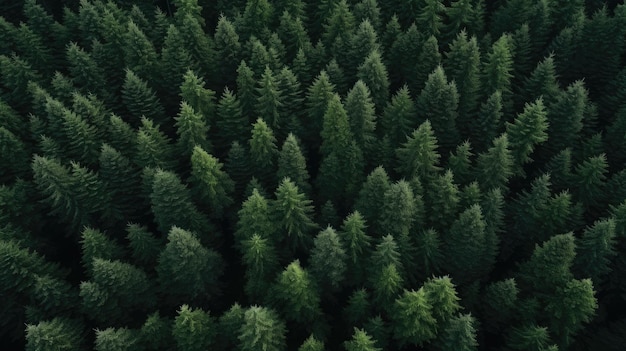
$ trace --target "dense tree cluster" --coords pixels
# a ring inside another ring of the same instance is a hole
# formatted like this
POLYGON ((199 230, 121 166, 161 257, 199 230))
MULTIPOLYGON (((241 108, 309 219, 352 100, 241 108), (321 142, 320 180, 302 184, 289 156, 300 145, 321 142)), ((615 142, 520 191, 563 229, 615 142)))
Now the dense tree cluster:
POLYGON ((615 1, 485 0, 265 0, 65 1, 24 0, 0 3, 0 344, 7 350, 316 350, 621 350, 626 342, 626 4, 615 1))

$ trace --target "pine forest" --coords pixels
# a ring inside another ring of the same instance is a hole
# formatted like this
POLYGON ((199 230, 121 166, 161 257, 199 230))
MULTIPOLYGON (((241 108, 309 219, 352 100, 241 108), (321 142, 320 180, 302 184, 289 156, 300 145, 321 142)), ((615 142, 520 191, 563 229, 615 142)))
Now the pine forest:
POLYGON ((505 351, 624 350, 626 346, 626 5, 621 1, 577 0, 25 0, 0 2, 0 349, 36 351, 196 351, 207 350, 264 351, 500 350, 505 351))

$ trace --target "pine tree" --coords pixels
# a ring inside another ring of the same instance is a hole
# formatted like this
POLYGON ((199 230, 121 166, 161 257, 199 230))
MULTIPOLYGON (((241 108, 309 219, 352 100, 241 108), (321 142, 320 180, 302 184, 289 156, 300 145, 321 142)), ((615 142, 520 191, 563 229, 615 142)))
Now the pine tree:
MULTIPOLYGON (((461 31, 451 43, 444 62, 445 70, 450 79, 455 81, 459 95, 458 111, 459 115, 457 124, 460 132, 463 137, 471 136, 469 127, 474 115, 477 111, 480 91, 480 53, 476 37, 468 38, 466 31, 461 31)), ((470 0, 462 0, 453 3, 450 11, 457 10, 454 5, 461 6, 471 5, 470 0)))
POLYGON ((278 276, 271 291, 272 304, 285 316, 287 320, 295 322, 301 325, 314 322, 321 317, 320 300, 318 289, 307 270, 303 269, 297 259, 286 267, 278 276))
POLYGON ((131 124, 137 126, 140 119, 143 117, 151 119, 158 123, 164 122, 165 113, 163 107, 157 98, 155 92, 149 87, 147 83, 138 76, 131 70, 127 68, 122 91, 122 99, 126 108, 130 113, 132 117, 131 124))
POLYGON ((358 68, 357 77, 365 83, 370 90, 375 107, 377 111, 382 111, 382 110, 386 103, 389 95, 389 80, 387 71, 382 61, 382 58, 379 50, 372 50, 358 68))
POLYGON ((71 75, 72 81, 77 87, 96 94, 101 95, 101 98, 111 98, 107 92, 103 88, 107 86, 103 69, 96 62, 91 55, 75 43, 71 43, 67 46, 66 55, 71 75))
POLYGON ((303 343, 298 349, 298 351, 323 351, 325 350, 324 346, 324 342, 318 340, 312 335, 310 335, 303 343))
POLYGON ((162 80, 161 85, 166 92, 168 99, 176 100, 177 91, 169 87, 179 87, 183 82, 183 77, 188 70, 199 70, 198 62, 196 62, 185 46, 181 32, 174 24, 170 24, 165 37, 163 47, 161 51, 161 62, 162 80))
POLYGON ((239 25, 242 38, 247 40, 252 35, 256 33, 263 32, 264 29, 268 28, 273 15, 274 9, 273 5, 266 0, 255 0, 246 3, 241 22, 239 25))
POLYGON ((283 135, 287 132, 296 133, 302 129, 302 121, 304 114, 302 107, 302 104, 304 100, 302 88, 297 76, 293 73, 291 69, 285 66, 277 75, 279 90, 283 92, 283 104, 279 111, 279 115, 283 116, 285 120, 283 130, 283 135))
POLYGON ((554 59, 553 55, 549 55, 540 62, 539 62, 534 70, 525 81, 522 89, 524 101, 533 101, 541 97, 546 101, 552 102, 560 94, 560 88, 557 80, 558 78, 556 71, 554 59))
POLYGON ((3 169, 0 169, 0 183, 5 184, 11 183, 18 177, 24 177, 30 169, 30 165, 28 163, 28 153, 27 146, 14 134, 3 126, 0 126, 0 163, 4 165, 3 169))
POLYGON ((135 332, 126 328, 107 328, 103 330, 97 329, 95 331, 95 335, 94 350, 99 351, 113 350, 128 351, 133 350, 136 346, 138 342, 138 339, 135 332))
POLYGON ((248 298, 252 301, 262 301, 266 299, 268 290, 271 287, 269 283, 279 270, 278 257, 271 240, 254 233, 249 239, 243 240, 240 244, 243 255, 242 259, 247 268, 246 271, 246 284, 244 288, 248 298))
POLYGON ((36 324, 27 324, 25 329, 26 335, 26 343, 25 350, 30 351, 40 350, 45 351, 59 350, 60 351, 79 350, 84 348, 84 337, 79 324, 64 318, 58 317, 48 321, 41 321, 36 324))
POLYGON ((127 322, 132 314, 144 312, 154 307, 156 303, 156 297, 147 275, 140 269, 129 264, 118 261, 111 261, 104 259, 94 258, 91 264, 92 268, 92 275, 91 280, 80 284, 80 294, 83 310, 101 324, 127 322))
MULTIPOLYGON (((417 61, 414 70, 409 72, 414 72, 414 77, 409 76, 408 80, 410 85, 410 89, 417 98, 418 93, 422 91, 427 81, 430 74, 441 64, 442 56, 439 50, 439 42, 435 36, 431 36, 422 42, 417 61)), ((415 34, 419 36, 419 33, 415 34)))
POLYGON ((127 225, 126 230, 127 233, 126 238, 128 240, 132 255, 133 258, 137 264, 143 267, 155 267, 158 257, 163 245, 161 238, 156 238, 146 227, 131 223, 127 225))
POLYGON ((429 209, 426 215, 432 227, 440 233, 444 233, 449 226, 450 218, 455 218, 458 210, 460 198, 459 197, 459 190, 457 184, 455 184, 452 172, 448 170, 443 174, 437 176, 431 181, 425 194, 425 208, 429 209))
POLYGON ((283 103, 282 91, 279 90, 277 78, 268 66, 266 66, 264 71, 257 83, 256 91, 258 96, 255 111, 258 116, 267 122, 269 127, 276 132, 280 132, 285 124, 283 120, 286 116, 280 116, 280 110, 283 103))
POLYGON ((124 35, 124 43, 123 47, 124 57, 124 62, 126 63, 128 70, 133 72, 144 79, 153 80, 156 72, 158 72, 158 57, 155 49, 153 45, 142 30, 131 20, 127 24, 127 29, 124 35))
POLYGON ((518 115, 513 123, 506 122, 506 130, 510 144, 511 151, 514 162, 514 172, 518 174, 524 174, 522 167, 523 165, 533 161, 530 157, 536 145, 545 142, 548 138, 547 132, 548 126, 548 122, 543 100, 540 98, 533 102, 526 104, 522 113, 518 115))
POLYGON ((535 249, 529 261, 523 263, 520 269, 520 281, 532 287, 537 293, 544 294, 549 294, 554 292, 556 287, 564 287, 568 281, 572 278, 572 274, 570 270, 575 258, 575 239, 572 233, 554 235, 540 246, 536 245, 535 249))
POLYGON ((487 252, 486 247, 485 224, 480 206, 476 204, 470 207, 460 214, 458 218, 452 225, 447 236, 443 237, 446 245, 446 254, 450 255, 446 258, 447 266, 447 270, 460 282, 470 282, 484 274, 491 267, 485 267, 482 265, 486 256, 495 254, 495 252, 487 252))
POLYGON ((464 314, 452 318, 449 323, 442 332, 441 341, 442 348, 451 350, 468 351, 477 350, 478 344, 476 337, 477 330, 475 326, 477 320, 469 314, 464 314))
POLYGON ((238 96, 226 87, 217 105, 217 119, 216 124, 219 131, 217 139, 221 142, 217 146, 217 150, 224 150, 234 142, 243 143, 249 139, 248 129, 249 123, 247 118, 243 114, 241 104, 238 96))
POLYGON ((319 286, 325 290, 336 291, 342 287, 347 272, 346 267, 347 256, 339 236, 333 228, 330 226, 323 230, 315 237, 310 259, 311 273, 318 283, 319 286))
POLYGON ((478 155, 476 166, 476 177, 483 190, 490 190, 496 188, 500 188, 504 192, 508 187, 507 183, 513 174, 513 159, 508 141, 508 136, 506 133, 492 140, 494 145, 486 151, 478 155))
POLYGON ((566 348, 571 344, 573 336, 583 327, 583 323, 590 322, 598 307, 597 301, 592 281, 589 279, 580 280, 572 279, 564 286, 557 289, 555 293, 546 305, 546 310, 549 314, 549 327, 558 341, 560 348, 566 348))
POLYGON ((365 19, 358 25, 350 41, 350 59, 346 68, 346 77, 352 77, 356 75, 357 69, 367 57, 369 53, 375 50, 380 50, 380 45, 378 42, 378 36, 374 27, 368 19, 365 19))
POLYGON ((275 192, 276 199, 271 203, 270 208, 274 223, 276 223, 282 233, 279 238, 279 242, 286 242, 291 252, 309 247, 312 239, 309 235, 317 226, 312 220, 313 214, 313 207, 307 198, 289 178, 284 178, 280 183, 275 192))
POLYGON ((496 138, 499 130, 501 130, 503 124, 501 120, 503 116, 502 107, 502 93, 497 89, 493 94, 490 95, 486 101, 482 104, 477 116, 469 124, 469 131, 472 144, 479 151, 487 149, 490 142, 496 138))
POLYGON ((231 78, 236 76, 237 65, 241 59, 241 49, 240 38, 234 25, 227 17, 222 14, 218 20, 214 36, 215 40, 215 47, 217 54, 217 58, 219 65, 219 76, 221 77, 221 81, 227 86, 235 83, 235 79, 231 78))
POLYGON ((238 217, 237 228, 235 232, 236 243, 240 243, 251 238, 256 234, 265 239, 274 239, 277 225, 272 221, 270 209, 268 201, 256 188, 249 197, 242 203, 242 207, 238 212, 238 217))
POLYGON ((239 349, 243 351, 265 350, 270 351, 280 351, 284 350, 286 346, 285 337, 286 328, 284 322, 280 320, 279 315, 272 309, 256 306, 252 306, 246 310, 238 337, 239 341, 239 349))
POLYGON ((353 136, 351 132, 347 114, 338 94, 334 94, 328 102, 328 106, 323 118, 323 126, 321 131, 322 143, 320 147, 320 153, 325 156, 327 156, 334 152, 339 152, 348 147, 353 138, 353 136))
POLYGON ((302 152, 297 139, 292 133, 290 133, 283 144, 278 160, 277 179, 281 180, 285 178, 288 178, 294 182, 294 184, 306 194, 311 194, 311 187, 309 183, 309 179, 310 177, 307 168, 306 160, 302 152))
POLYGON ((460 136, 457 127, 458 105, 459 99, 455 82, 448 82, 443 67, 439 66, 429 75, 425 86, 417 100, 417 109, 422 120, 429 120, 432 125, 433 131, 444 151, 451 151, 459 142, 460 136))
POLYGON ((369 174, 359 193, 354 206, 356 210, 358 210, 369 224, 370 231, 368 232, 376 234, 376 236, 383 236, 379 226, 381 215, 380 209, 384 206, 384 194, 389 190, 391 185, 389 176, 383 167, 379 166, 369 174))
POLYGON ((362 329, 359 329, 355 327, 353 335, 351 340, 344 342, 344 346, 346 351, 380 351, 383 349, 376 347, 376 341, 362 329))
POLYGON ((155 125, 153 121, 142 116, 140 125, 136 135, 136 151, 134 160, 138 167, 158 167, 169 170, 174 168, 176 164, 175 150, 170 140, 160 129, 159 125, 155 125))
POLYGON ((111 114, 108 120, 106 131, 107 139, 110 146, 114 148, 124 155, 125 157, 133 159, 134 152, 137 148, 136 141, 136 133, 131 126, 131 125, 115 114, 111 114))
POLYGON ((191 156, 196 147, 211 151, 211 145, 209 140, 207 140, 207 134, 209 129, 203 116, 196 112, 187 102, 183 101, 180 106, 180 111, 177 117, 174 118, 175 122, 176 133, 178 137, 177 142, 177 148, 180 154, 184 155, 187 157, 191 156))
POLYGON ((424 287, 416 291, 412 290, 411 291, 405 290, 401 296, 396 299, 394 306, 394 313, 391 315, 393 328, 393 338, 397 340, 400 345, 406 345, 408 344, 416 346, 421 345, 435 338, 437 323, 432 314, 433 307, 428 298, 424 287))
POLYGON ((237 343, 240 329, 243 324, 245 311, 236 301, 227 311, 225 311, 219 319, 219 323, 218 327, 220 331, 217 336, 218 336, 219 345, 223 347, 232 347, 234 348, 237 343))
POLYGON ((469 183, 472 175, 473 167, 472 163, 472 159, 474 155, 472 152, 472 147, 468 140, 456 146, 455 152, 450 154, 448 161, 448 167, 452 172, 457 180, 458 183, 462 185, 469 183))
POLYGON ((548 350, 554 350, 549 344, 550 342, 550 336, 547 328, 538 326, 533 324, 520 327, 513 328, 507 337, 507 345, 514 350, 531 350, 535 351, 548 350))
POLYGON ((396 154, 398 162, 398 172, 406 178, 411 179, 415 177, 419 177, 423 181, 430 179, 441 169, 438 165, 440 157, 439 153, 437 152, 438 142, 429 120, 427 120, 414 130, 407 140, 400 148, 396 149, 396 154))
POLYGON ((605 186, 606 174, 608 171, 608 166, 605 153, 589 158, 585 160, 576 167, 573 178, 573 182, 576 189, 574 193, 585 208, 594 208, 598 206, 605 197, 605 186))
POLYGON ((0 54, 0 71, 1 75, 0 80, 4 88, 0 96, 11 106, 18 111, 22 111, 26 110, 28 99, 27 100, 28 83, 33 82, 37 83, 42 81, 40 73, 20 57, 14 53, 9 57, 0 54))
POLYGON ((172 302, 181 301, 181 298, 190 301, 198 300, 202 301, 216 293, 218 280, 222 273, 223 267, 222 257, 214 250, 205 248, 194 234, 177 227, 172 227, 167 236, 168 242, 159 257, 156 269, 159 284, 162 292, 172 298, 172 302))
POLYGON ((205 88, 205 80, 191 70, 187 70, 183 77, 182 83, 180 87, 180 97, 189 104, 194 111, 201 115, 204 120, 206 125, 209 126, 213 124, 215 112, 215 93, 212 89, 205 88))
POLYGON ((377 271, 373 269, 368 278, 370 286, 373 291, 373 300, 376 306, 376 310, 386 312, 391 314, 394 299, 400 292, 404 284, 404 280, 399 270, 397 265, 393 263, 390 263, 385 265, 381 265, 377 271))
POLYGON ((328 108, 328 104, 334 93, 335 87, 330 81, 329 77, 325 71, 321 71, 307 90, 306 101, 307 114, 308 118, 304 124, 303 122, 303 131, 298 135, 304 140, 306 145, 319 145, 320 143, 319 136, 321 132, 323 124, 324 116, 328 108))
POLYGON ((582 237, 577 240, 577 255, 575 261, 575 267, 576 271, 581 273, 581 276, 588 277, 597 285, 602 282, 604 277, 611 270, 609 266, 611 258, 617 254, 615 250, 616 243, 615 240, 615 221, 611 218, 597 221, 591 226, 585 227, 582 237))
POLYGON ((276 160, 278 154, 278 150, 276 145, 277 141, 272 130, 263 119, 258 118, 253 125, 252 130, 251 137, 248 142, 250 147, 250 162, 253 172, 266 186, 274 183, 276 160))
POLYGON ((365 150, 369 150, 373 148, 373 144, 375 140, 376 118, 374 104, 372 100, 370 91, 363 81, 358 80, 348 92, 344 102, 345 109, 352 133, 357 144, 361 148, 365 150))
POLYGON ((403 143, 412 130, 417 126, 415 123, 417 113, 415 105, 409 94, 408 87, 405 85, 394 94, 384 110, 381 122, 382 131, 391 142, 391 148, 395 148, 403 143))
MULTIPOLYGON (((297 15, 285 10, 280 17, 280 23, 276 31, 281 41, 285 44, 286 54, 286 61, 293 62, 300 54, 300 50, 304 55, 303 46, 310 45, 310 41, 307 30, 301 16, 297 15)), ((292 65, 292 69, 294 69, 295 65, 292 65)))
POLYGON ((163 234, 169 233, 172 227, 176 226, 195 233, 205 242, 209 242, 214 240, 216 235, 213 231, 210 224, 205 216, 201 214, 191 200, 191 195, 187 187, 175 173, 158 169, 155 173, 151 185, 150 202, 153 215, 159 231, 163 234))
POLYGON ((118 151, 107 144, 102 144, 99 159, 99 165, 100 167, 99 176, 105 187, 107 192, 111 195, 113 205, 121 214, 127 218, 134 216, 138 210, 134 193, 140 184, 140 180, 137 169, 131 164, 130 160, 123 155, 118 151))
POLYGON ((234 189, 234 184, 228 175, 222 169, 223 165, 219 160, 205 151, 200 146, 196 145, 193 149, 191 157, 191 181, 194 186, 194 188, 202 202, 208 204, 211 210, 211 217, 220 218, 226 208, 228 208, 233 202, 231 195, 234 189))
POLYGON ((217 332, 214 318, 210 316, 209 312, 206 312, 201 309, 194 309, 185 304, 178 309, 173 325, 172 332, 175 341, 178 348, 193 351, 205 350, 215 343, 217 332))
POLYGON ((371 237, 366 232, 367 226, 365 220, 359 212, 355 211, 346 217, 343 222, 340 230, 338 233, 346 254, 346 261, 347 271, 351 273, 348 278, 347 281, 355 285, 361 284, 365 280, 366 259, 369 255, 371 251, 371 237))
POLYGON ((483 66, 483 72, 482 76, 484 84, 483 87, 483 97, 489 96, 496 91, 500 91, 502 95, 503 110, 509 114, 511 111, 511 101, 512 91, 511 84, 513 68, 513 58, 511 36, 504 34, 498 40, 494 42, 489 52, 487 53, 485 62, 483 66))
POLYGON ((481 307, 483 307, 487 330, 501 330, 504 325, 508 325, 511 317, 513 317, 518 299, 519 290, 514 278, 510 278, 505 280, 493 282, 486 286, 483 293, 485 297, 485 304, 481 307))

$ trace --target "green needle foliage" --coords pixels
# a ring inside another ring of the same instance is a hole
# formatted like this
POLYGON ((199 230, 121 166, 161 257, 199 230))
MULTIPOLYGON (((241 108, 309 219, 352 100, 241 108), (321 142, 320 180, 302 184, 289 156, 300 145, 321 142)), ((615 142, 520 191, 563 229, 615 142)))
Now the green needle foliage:
POLYGON ((0 1, 0 299, 0 345, 6 350, 349 350, 613 350, 622 346, 626 329, 620 306, 626 305, 626 169, 626 6, 619 1, 479 0, 300 0, 46 1, 0 1))

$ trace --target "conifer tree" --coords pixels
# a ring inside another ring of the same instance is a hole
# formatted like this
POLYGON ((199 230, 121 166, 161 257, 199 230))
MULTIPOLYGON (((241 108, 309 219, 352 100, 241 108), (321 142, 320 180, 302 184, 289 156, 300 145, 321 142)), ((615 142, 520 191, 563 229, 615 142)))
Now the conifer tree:
POLYGON ((117 115, 111 114, 108 120, 106 131, 107 140, 111 147, 113 147, 125 156, 134 160, 134 152, 137 148, 136 143, 136 133, 133 129, 130 124, 117 115))
POLYGON ((136 142, 136 151, 134 161, 140 167, 159 167, 165 169, 173 169, 176 163, 174 153, 175 150, 169 139, 152 120, 144 117, 141 120, 141 125, 137 131, 136 142))
POLYGON ((485 62, 483 66, 483 97, 489 96, 496 91, 500 91, 502 95, 502 99, 504 111, 511 113, 511 100, 512 89, 511 84, 513 68, 513 58, 511 36, 504 34, 498 40, 494 42, 486 56, 485 62))
POLYGON ((27 324, 25 329, 26 335, 26 346, 25 350, 30 351, 40 350, 45 351, 59 350, 60 351, 79 350, 84 347, 84 339, 79 324, 64 318, 58 317, 48 321, 41 321, 36 324, 27 324))
POLYGON ((483 190, 488 190, 498 188, 504 190, 508 187, 507 184, 513 173, 513 159, 508 141, 508 136, 506 133, 492 140, 494 145, 486 151, 478 155, 476 167, 476 177, 483 190))
POLYGON ((127 66, 128 70, 133 72, 143 79, 153 80, 156 72, 158 72, 158 59, 156 51, 153 45, 142 30, 131 20, 129 20, 126 31, 124 35, 124 43, 123 47, 124 55, 124 60, 127 66))
POLYGON ((247 268, 246 271, 246 281, 245 290, 248 297, 253 301, 261 301, 266 299, 268 290, 270 287, 270 282, 279 270, 278 259, 276 251, 270 239, 261 236, 255 233, 249 239, 243 240, 240 244, 243 255, 242 259, 247 268))
POLYGON ((396 154, 398 161, 398 172, 406 178, 411 179, 418 176, 422 181, 431 179, 441 169, 438 165, 440 157, 439 153, 437 152, 438 142, 429 120, 427 120, 414 130, 407 140, 400 148, 396 149, 396 154))
POLYGON ((522 167, 523 165, 533 161, 530 157, 536 145, 545 142, 548 138, 547 132, 548 126, 547 114, 544 105, 543 100, 540 98, 533 102, 526 104, 522 113, 518 115, 513 123, 506 122, 506 130, 510 144, 511 151, 514 162, 514 172, 518 174, 524 174, 522 167))
MULTIPOLYGON (((446 72, 450 79, 455 81, 459 95, 458 113, 459 113, 457 125, 462 136, 465 137, 469 136, 469 126, 478 107, 478 102, 480 91, 480 53, 476 37, 473 36, 469 38, 465 31, 461 31, 452 42, 444 60, 444 67, 446 72)), ((464 6, 471 5, 471 1, 467 0, 461 0, 453 3, 450 11, 456 11, 455 6, 464 6)))
POLYGON ((219 75, 226 86, 233 85, 236 81, 231 77, 235 77, 237 66, 241 59, 241 47, 240 38, 234 25, 227 17, 222 14, 218 20, 214 36, 215 40, 215 47, 217 54, 217 58, 219 65, 219 75))
POLYGON ((272 309, 256 306, 252 306, 246 310, 243 318, 243 322, 239 332, 239 349, 243 351, 263 350, 272 351, 280 351, 285 349, 285 334, 286 330, 284 322, 280 320, 279 315, 272 309))
POLYGON ((128 321, 133 312, 137 313, 144 312, 154 307, 156 300, 155 294, 146 274, 140 269, 128 264, 118 261, 111 261, 94 257, 92 264, 92 276, 90 281, 82 282, 80 286, 80 295, 82 299, 82 307, 86 313, 102 324, 128 321))
POLYGON ((369 223, 370 233, 374 233, 378 236, 382 236, 382 233, 380 232, 378 223, 380 222, 379 218, 381 218, 380 208, 382 208, 384 204, 384 195, 389 189, 391 185, 389 176, 383 167, 379 166, 370 173, 363 184, 355 203, 355 209, 359 211, 369 223))
POLYGON ((272 304, 276 306, 286 318, 288 320, 301 324, 311 323, 319 319, 321 314, 320 305, 320 299, 318 289, 307 270, 302 267, 297 259, 288 265, 277 277, 273 287, 271 295, 272 299, 272 304))
POLYGON ((540 62, 539 62, 534 70, 526 80, 523 85, 523 91, 524 101, 533 101, 541 97, 546 101, 552 101, 557 97, 560 92, 560 88, 558 83, 554 59, 553 55, 549 55, 540 62))
POLYGON ((138 170, 131 164, 130 160, 123 155, 118 151, 107 144, 103 144, 100 152, 99 161, 100 170, 99 175, 107 191, 111 196, 112 204, 121 214, 127 218, 137 213, 137 205, 135 203, 134 191, 140 186, 140 180, 138 170))
POLYGON ((165 113, 163 107, 157 98, 155 92, 149 87, 147 83, 138 76, 132 70, 127 69, 122 91, 122 99, 126 108, 130 113, 133 118, 130 124, 137 126, 140 119, 144 117, 151 119, 158 123, 164 122, 165 113))
POLYGON ((143 267, 153 267, 156 265, 157 259, 162 248, 163 244, 159 237, 158 240, 146 227, 131 223, 127 225, 126 230, 127 233, 126 238, 128 240, 132 255, 132 256, 137 264, 143 267))
POLYGON ((275 175, 274 172, 276 165, 276 158, 278 154, 278 150, 276 145, 277 141, 272 130, 263 119, 258 118, 252 127, 251 139, 249 139, 250 153, 250 164, 255 175, 266 185, 273 184, 275 175))
POLYGON ((401 89, 396 92, 387 105, 383 113, 381 124, 382 130, 391 142, 391 147, 395 149, 398 145, 402 144, 413 129, 417 126, 415 122, 417 113, 414 103, 410 96, 408 88, 405 84, 401 89))
POLYGON ((488 98, 481 106, 477 116, 470 122, 468 127, 472 144, 479 151, 487 149, 490 144, 496 137, 503 124, 501 120, 503 115, 502 108, 502 93, 498 90, 491 94, 488 98))
POLYGON ((440 144, 445 151, 451 151, 459 142, 459 133, 457 127, 458 106, 459 98, 455 82, 448 82, 443 67, 439 66, 429 75, 425 86, 417 100, 417 109, 422 120, 429 120, 432 125, 433 130, 440 144))
POLYGON ((6 166, 0 170, 0 183, 6 184, 12 182, 17 177, 24 177, 30 168, 28 161, 27 146, 14 134, 3 126, 0 126, 0 163, 6 166))
POLYGON ((445 6, 441 0, 424 0, 415 20, 418 27, 423 28, 426 35, 438 37, 443 26, 443 21, 442 16, 445 10, 445 6))
POLYGON ((205 242, 213 240, 216 233, 211 233, 211 226, 205 216, 201 214, 191 200, 191 196, 187 187, 175 173, 158 169, 154 174, 150 196, 151 209, 154 216, 159 231, 163 234, 169 233, 172 227, 176 226, 196 233, 205 242))
POLYGON ((448 167, 452 172, 457 180, 458 184, 468 184, 470 180, 472 173, 472 159, 474 155, 472 152, 472 147, 468 140, 456 146, 455 152, 450 154, 448 161, 448 167))
POLYGON ((371 23, 367 18, 359 24, 350 40, 350 59, 346 68, 346 77, 353 77, 357 73, 357 69, 367 57, 370 52, 380 49, 380 45, 378 42, 378 36, 376 31, 371 23))
POLYGON ((308 234, 318 226, 312 221, 313 213, 313 207, 307 198, 289 178, 284 178, 280 183, 275 193, 276 199, 271 204, 271 212, 274 219, 273 222, 277 224, 281 231, 279 242, 286 242, 291 252, 293 252, 299 249, 309 247, 312 238, 308 234))
POLYGON ((179 153, 188 157, 192 154, 196 146, 206 150, 211 150, 211 145, 209 140, 207 140, 207 133, 209 129, 205 121, 203 116, 196 112, 187 102, 183 101, 180 106, 180 111, 177 117, 174 118, 175 121, 176 133, 178 137, 177 142, 177 148, 179 153))
POLYGON ((520 278, 523 283, 529 285, 538 293, 548 294, 554 291, 558 287, 564 287, 568 281, 572 278, 572 274, 570 270, 575 258, 575 240, 572 233, 555 235, 540 246, 536 245, 535 249, 529 261, 525 262, 520 268, 520 278))
POLYGON ((468 351, 477 350, 478 344, 476 337, 477 328, 473 325, 476 323, 476 319, 469 314, 464 314, 452 318, 449 323, 441 333, 441 344, 443 348, 464 351, 468 351))
POLYGON ((304 115, 302 104, 304 100, 303 93, 300 82, 297 77, 291 69, 285 66, 278 74, 278 87, 283 96, 283 104, 279 111, 279 115, 284 116, 283 131, 283 135, 287 132, 296 133, 302 129, 302 119, 304 115))
POLYGON ((515 350, 558 350, 549 345, 550 341, 550 336, 547 327, 541 327, 533 324, 520 327, 513 328, 507 337, 507 345, 515 350))
POLYGON ((218 136, 220 141, 219 145, 215 145, 221 150, 226 149, 233 142, 243 143, 249 139, 248 128, 249 123, 247 118, 243 115, 243 113, 239 97, 226 86, 217 106, 217 119, 216 124, 219 131, 218 136))
POLYGON ((355 328, 352 337, 349 341, 344 341, 344 346, 346 351, 381 351, 382 349, 376 346, 376 341, 362 329, 355 328))
POLYGON ((16 110, 21 111, 26 108, 28 99, 26 99, 28 86, 28 82, 41 82, 42 80, 40 73, 20 57, 14 53, 9 57, 0 54, 0 72, 2 76, 0 80, 4 88, 0 96, 16 110))
POLYGON ((582 237, 577 240, 577 255, 575 261, 575 267, 576 271, 581 273, 582 276, 591 278, 595 285, 599 285, 603 278, 610 270, 609 263, 611 259, 616 253, 615 248, 616 244, 615 239, 615 221, 611 218, 597 221, 591 226, 585 228, 582 237))
POLYGON ((583 127, 583 120, 585 116, 585 107, 588 101, 588 93, 582 81, 576 81, 567 87, 565 91, 557 95, 554 99, 547 107, 549 121, 548 132, 550 142, 544 146, 554 154, 560 151, 575 144, 583 127))
POLYGON ((158 258, 158 263, 156 267, 157 279, 162 292, 176 301, 183 299, 190 301, 205 299, 216 294, 218 280, 222 273, 223 267, 222 257, 214 250, 205 248, 194 234, 190 232, 177 227, 172 227, 167 236, 168 242, 158 258))
POLYGON ((350 125, 351 131, 359 147, 365 150, 369 150, 373 148, 373 144, 375 140, 376 118, 374 104, 372 100, 370 91, 363 81, 358 80, 348 92, 344 102, 345 109, 350 125))
POLYGON ((320 143, 319 136, 322 129, 324 117, 328 108, 328 104, 333 96, 335 87, 330 81, 329 77, 325 71, 321 71, 307 90, 306 99, 306 103, 308 119, 303 125, 303 130, 299 136, 304 140, 307 145, 319 145, 320 143))
POLYGON ((291 132, 285 140, 279 155, 278 162, 277 179, 281 180, 287 177, 305 194, 311 194, 311 187, 309 183, 309 175, 307 168, 306 160, 302 152, 297 139, 291 132))
POLYGON ((193 351, 204 350, 211 347, 215 342, 217 332, 214 319, 206 312, 201 309, 194 309, 185 304, 179 308, 173 324, 172 333, 175 341, 178 348, 193 351))
POLYGON ((369 255, 371 251, 371 238, 366 232, 367 226, 364 218, 358 211, 354 211, 344 219, 340 230, 338 233, 346 254, 346 261, 347 271, 351 273, 347 280, 355 285, 363 282, 365 278, 366 259, 369 255))
POLYGON ((111 328, 111 327, 103 330, 97 329, 95 331, 96 336, 94 344, 94 350, 99 351, 113 350, 128 351, 133 350, 138 342, 138 339, 135 332, 125 328, 111 328))
POLYGON ((260 194, 258 190, 254 189, 251 194, 243 203, 241 208, 238 213, 238 217, 237 228, 235 232, 236 242, 240 243, 251 238, 255 234, 264 239, 273 239, 275 236, 276 224, 272 221, 269 204, 266 198, 260 194))
POLYGON ((99 259, 113 261, 121 259, 124 255, 124 250, 117 242, 100 231, 89 227, 85 227, 82 232, 80 241, 82 254, 81 259, 83 267, 88 275, 93 275, 93 263, 95 259, 99 259))
POLYGON ((181 32, 174 24, 169 24, 161 52, 161 61, 162 79, 161 86, 166 89, 167 94, 169 98, 174 99, 178 93, 169 87, 177 87, 182 84, 184 74, 189 70, 199 70, 198 63, 193 58, 190 52, 185 47, 181 32))
POLYGON ((605 198, 605 186, 606 174, 608 171, 608 166, 605 153, 589 158, 585 160, 576 167, 573 178, 574 185, 576 186, 575 194, 582 203, 585 208, 594 207, 598 206, 599 202, 605 198))
POLYGON ((393 338, 397 340, 400 345, 406 345, 408 344, 416 346, 421 345, 435 338, 436 334, 437 322, 432 314, 433 308, 423 287, 418 290, 405 290, 401 296, 396 299, 394 306, 394 313, 391 315, 393 328, 393 338))
POLYGON ((67 46, 66 55, 73 83, 78 87, 96 94, 102 95, 101 98, 109 98, 108 94, 103 88, 107 86, 105 78, 104 72, 93 59, 91 55, 75 43, 71 43, 67 46))
POLYGON ((180 97, 192 107, 194 111, 200 114, 203 118, 207 126, 213 125, 215 110, 215 93, 212 89, 205 88, 205 81, 199 76, 191 70, 187 70, 183 77, 182 83, 180 87, 180 97))
POLYGON ((258 96, 255 111, 258 116, 267 122, 269 127, 276 132, 280 132, 285 125, 283 119, 287 116, 280 116, 280 110, 283 103, 282 91, 278 88, 278 82, 276 77, 270 68, 266 65, 265 69, 257 83, 256 91, 258 96))
MULTIPOLYGON (((435 36, 431 36, 424 40, 419 40, 424 42, 422 42, 417 61, 414 69, 409 71, 414 74, 414 79, 409 76, 408 80, 410 85, 410 89, 416 98, 424 87, 430 74, 441 64, 442 56, 439 50, 439 42, 435 36)), ((415 36, 420 35, 416 30, 415 36)))
POLYGON ((222 169, 223 165, 219 160, 205 151, 200 146, 196 145, 193 149, 191 157, 191 181, 194 186, 194 190, 198 192, 198 197, 205 203, 209 205, 211 210, 211 217, 220 218, 224 210, 234 203, 230 195, 234 189, 234 184, 228 175, 222 169))
POLYGON ((432 227, 443 234, 449 226, 449 219, 456 217, 460 199, 458 186, 454 181, 452 172, 448 170, 444 174, 438 175, 429 183, 429 187, 425 194, 426 205, 425 207, 429 210, 426 215, 429 220, 432 227))
POLYGON ((325 288, 331 291, 336 291, 340 289, 343 282, 345 280, 347 255, 340 240, 339 236, 333 228, 330 226, 323 230, 315 237, 313 247, 311 251, 311 273, 318 283, 321 288, 325 288))
POLYGON ((357 77, 365 83, 370 90, 375 107, 377 111, 382 111, 382 110, 386 103, 389 95, 389 80, 387 71, 382 61, 382 58, 379 50, 372 50, 365 59, 363 63, 358 68, 357 77))
POLYGON ((460 282, 468 282, 479 277, 489 268, 482 265, 486 256, 495 254, 495 252, 487 252, 486 247, 485 223, 482 214, 482 210, 480 206, 476 204, 470 207, 460 214, 458 218, 452 225, 448 234, 443 238, 446 245, 446 254, 450 255, 446 258, 447 266, 447 270, 460 282))

